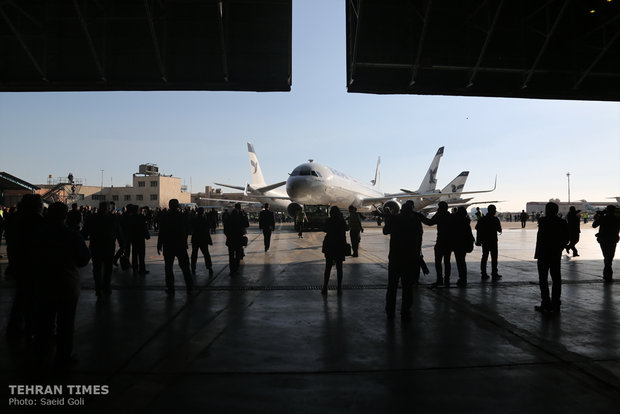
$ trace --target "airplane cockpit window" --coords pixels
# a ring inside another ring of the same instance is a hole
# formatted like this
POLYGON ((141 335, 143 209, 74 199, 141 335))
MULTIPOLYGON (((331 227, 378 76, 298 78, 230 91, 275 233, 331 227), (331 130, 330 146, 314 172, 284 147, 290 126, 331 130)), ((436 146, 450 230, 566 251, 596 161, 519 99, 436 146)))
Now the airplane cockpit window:
POLYGON ((307 166, 299 166, 294 169, 290 175, 293 176, 309 176, 322 177, 320 173, 317 171, 311 169, 311 167, 307 166))

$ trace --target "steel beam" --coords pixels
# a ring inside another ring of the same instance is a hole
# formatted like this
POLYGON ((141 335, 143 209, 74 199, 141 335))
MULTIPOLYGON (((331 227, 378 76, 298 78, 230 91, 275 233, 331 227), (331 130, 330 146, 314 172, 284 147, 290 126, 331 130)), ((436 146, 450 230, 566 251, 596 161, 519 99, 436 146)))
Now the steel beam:
POLYGON ((149 0, 144 0, 144 3, 147 20, 156 56, 157 64, 158 64, 162 80, 167 83, 167 79, 164 65, 155 28, 153 17, 149 4, 149 0))
POLYGON ((88 29, 88 26, 85 19, 77 0, 73 0, 74 7, 83 30, 93 59, 98 70, 100 78, 104 81, 106 81, 106 75, 93 42, 92 37, 88 29))
POLYGON ((473 82, 476 76, 485 54, 489 43, 492 37, 503 6, 504 0, 501 0, 496 10, 495 15, 488 32, 484 43, 479 55, 477 62, 472 71, 467 87, 473 86, 473 82))

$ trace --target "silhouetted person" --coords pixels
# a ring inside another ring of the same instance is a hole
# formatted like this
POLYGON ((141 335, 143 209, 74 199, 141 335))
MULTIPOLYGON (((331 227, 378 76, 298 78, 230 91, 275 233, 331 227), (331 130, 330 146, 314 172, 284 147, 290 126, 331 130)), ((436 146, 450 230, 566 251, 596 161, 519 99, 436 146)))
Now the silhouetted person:
POLYGON ((474 237, 471 230, 471 222, 469 217, 465 208, 461 206, 457 209, 456 213, 452 215, 452 229, 451 233, 452 239, 452 248, 457 266, 459 277, 457 284, 460 287, 465 287, 467 284, 467 277, 466 254, 473 251, 474 243, 474 237))
POLYGON ((42 357, 50 352, 55 334, 56 344, 55 365, 62 368, 72 362, 73 338, 75 316, 80 290, 80 268, 86 266, 91 256, 90 252, 79 232, 66 226, 64 222, 67 215, 67 207, 64 203, 56 202, 49 206, 47 217, 48 226, 45 238, 45 272, 39 275, 36 281, 37 322, 35 344, 38 355, 42 357))
POLYGON ((229 253, 229 264, 230 274, 233 275, 237 273, 240 266, 240 262, 244 256, 244 246, 247 242, 247 237, 244 235, 247 233, 246 228, 249 227, 249 222, 247 216, 242 212, 240 204, 238 202, 229 214, 224 221, 224 232, 226 236, 226 243, 229 253))
POLYGON ((146 216, 140 213, 137 205, 131 204, 127 206, 127 215, 126 219, 127 227, 127 234, 129 249, 131 251, 132 257, 131 262, 133 266, 133 272, 142 275, 149 273, 146 269, 145 264, 145 256, 146 240, 150 239, 150 235, 148 229, 148 225, 146 216))
POLYGON ((207 215, 204 212, 204 208, 200 207, 197 210, 196 216, 193 218, 191 228, 192 232, 191 243, 192 247, 191 260, 191 268, 192 274, 196 274, 196 269, 198 254, 200 250, 204 256, 205 265, 209 272, 209 276, 213 277, 213 271, 211 257, 209 251, 209 245, 213 245, 210 230, 210 226, 207 215))
POLYGON ((82 213, 78 209, 77 203, 72 203, 71 210, 67 213, 66 222, 67 226, 71 229, 77 231, 81 231, 82 219, 82 213))
POLYGON ((218 215, 217 211, 213 208, 208 214, 208 220, 211 234, 215 234, 218 224, 218 215))
POLYGON ((475 211, 476 221, 479 221, 482 217, 482 213, 479 207, 476 207, 476 213, 475 211))
POLYGON ((597 240, 600 245, 604 258, 604 264, 603 277, 606 282, 612 282, 613 278, 613 272, 612 267, 613 259, 615 254, 616 246, 619 240, 620 224, 620 218, 618 215, 618 209, 612 205, 608 205, 605 210, 596 214, 592 225, 595 229, 600 226, 599 232, 596 234, 597 240))
POLYGON ((491 256, 492 281, 500 280, 502 276, 498 274, 498 240, 497 235, 502 233, 501 223, 495 215, 496 211, 496 207, 492 204, 488 206, 487 214, 480 219, 476 224, 477 236, 477 243, 482 246, 481 271, 481 279, 486 281, 489 277, 487 273, 487 264, 489 253, 491 256))
POLYGON ((437 234, 436 243, 434 247, 435 259, 435 267, 437 275, 435 286, 445 285, 447 288, 450 284, 451 268, 450 262, 451 250, 451 231, 452 219, 448 209, 447 202, 441 201, 438 204, 438 208, 436 213, 430 220, 425 218, 423 220, 424 224, 429 225, 437 225, 437 234), (446 273, 442 275, 442 260, 446 273))
POLYGON ((297 228, 298 234, 298 238, 303 238, 304 223, 308 222, 307 221, 307 217, 305 212, 302 207, 301 209, 297 211, 295 219, 295 225, 297 228))
POLYGON ((5 270, 5 276, 9 278, 16 276, 16 268, 15 264, 17 238, 19 221, 19 212, 15 207, 11 207, 5 215, 4 231, 6 245, 8 264, 5 270))
POLYGON ((269 250, 272 231, 276 230, 275 229, 275 222, 274 213, 269 210, 269 204, 265 202, 264 208, 259 214, 259 228, 262 230, 264 238, 264 247, 266 253, 269 250))
MULTIPOLYGON (((2 244, 2 239, 4 231, 4 211, 0 205, 0 247, 2 244)), ((0 259, 1 258, 4 256, 0 255, 0 259)))
POLYGON ((187 291, 189 294, 193 289, 193 283, 187 249, 188 249, 187 238, 189 231, 187 220, 185 216, 179 209, 179 202, 176 198, 169 201, 169 208, 167 212, 161 216, 160 223, 160 228, 158 236, 157 251, 159 255, 163 251, 165 266, 165 271, 166 291, 168 295, 173 295, 175 291, 173 265, 176 257, 179 265, 182 271, 187 291))
POLYGON ((574 257, 580 256, 579 255, 575 245, 579 242, 580 236, 580 220, 579 213, 580 211, 576 210, 574 206, 570 206, 568 214, 567 212, 566 221, 568 225, 569 239, 568 245, 566 246, 566 250, 567 254, 572 250, 573 254, 571 255, 574 257))
POLYGON ((122 215, 118 214, 114 203, 110 202, 110 212, 117 225, 120 230, 119 237, 117 238, 119 246, 114 256, 113 265, 118 267, 118 261, 121 260, 121 266, 122 270, 127 270, 131 265, 130 261, 131 251, 131 245, 128 237, 129 229, 128 214, 128 209, 132 204, 127 205, 122 215))
POLYGON ((525 228, 528 219, 528 215, 523 209, 522 212, 520 214, 521 228, 525 228))
POLYGON ((561 303, 561 273, 560 268, 562 252, 566 245, 569 239, 568 224, 558 216, 559 207, 556 203, 550 202, 545 205, 545 216, 540 218, 538 222, 538 229, 535 254, 539 277, 539 285, 541 293, 541 305, 534 308, 540 312, 559 312, 561 303), (552 281, 552 296, 549 295, 548 276, 550 274, 552 281))
POLYGON ((332 206, 330 210, 330 215, 326 222, 324 230, 326 233, 323 243, 322 251, 325 257, 326 265, 324 273, 324 281, 321 293, 326 296, 332 267, 335 264, 337 272, 337 291, 338 295, 342 294, 343 264, 346 252, 346 232, 349 228, 340 210, 337 206, 332 206))
POLYGON ((350 237, 352 249, 352 257, 358 257, 359 246, 361 239, 360 233, 363 233, 363 227, 361 221, 360 215, 357 213, 357 209, 352 205, 348 207, 349 214, 348 221, 350 232, 350 237))
POLYGON ((108 203, 104 201, 99 204, 99 208, 96 214, 91 215, 85 223, 82 233, 85 239, 90 239, 89 245, 92 257, 92 266, 96 295, 101 296, 102 294, 109 295, 111 292, 111 277, 116 241, 118 239, 122 240, 120 227, 115 217, 111 214, 108 203))
POLYGON ((35 328, 34 319, 35 303, 35 281, 41 275, 46 273, 45 262, 45 240, 46 224, 42 215, 43 205, 40 195, 26 194, 22 198, 18 206, 17 214, 13 215, 15 222, 15 232, 11 239, 13 261, 12 265, 14 272, 16 286, 14 299, 7 327, 7 335, 11 337, 25 335, 29 338, 34 334, 35 328))
POLYGON ((421 220, 418 215, 413 212, 413 203, 408 202, 403 205, 400 214, 386 216, 383 234, 390 235, 390 243, 388 271, 388 284, 385 309, 388 319, 393 319, 395 314, 396 300, 399 279, 401 280, 402 290, 401 317, 406 320, 410 318, 413 294, 413 284, 418 279, 421 260, 422 230, 421 220))

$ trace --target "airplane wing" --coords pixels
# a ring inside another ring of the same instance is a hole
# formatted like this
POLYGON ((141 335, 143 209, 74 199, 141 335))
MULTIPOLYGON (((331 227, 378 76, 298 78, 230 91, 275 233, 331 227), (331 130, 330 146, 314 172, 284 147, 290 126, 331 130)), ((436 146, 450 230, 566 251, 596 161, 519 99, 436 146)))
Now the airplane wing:
POLYGON ((427 193, 417 193, 419 194, 401 193, 391 194, 381 197, 375 197, 361 198, 362 204, 370 204, 381 203, 395 199, 400 200, 413 200, 423 198, 438 198, 443 195, 455 194, 457 193, 444 193, 431 192, 427 193))
MULTIPOLYGON (((448 202, 449 208, 453 208, 464 207, 466 208, 473 205, 482 204, 491 204, 505 202, 502 200, 487 200, 489 201, 469 202, 470 201, 464 202, 454 202, 452 203, 448 202)), ((436 211, 438 207, 437 203, 423 207, 421 211, 429 212, 436 211)))
MULTIPOLYGON (((257 191, 263 193, 282 186, 286 184, 286 181, 282 181, 277 183, 261 187, 257 188, 254 188, 250 187, 252 191, 257 191)), ((275 197, 270 197, 273 198, 275 197)))
POLYGON ((250 193, 246 195, 249 198, 259 199, 263 199, 270 200, 268 199, 277 200, 290 200, 290 197, 286 196, 277 196, 263 195, 250 193))
POLYGON ((224 187, 225 187, 238 190, 244 191, 245 189, 245 187, 243 186, 238 186, 226 184, 214 182, 214 184, 224 187))
POLYGON ((215 202, 219 202, 225 204, 235 204, 237 203, 249 205, 262 206, 262 202, 244 200, 230 199, 208 198, 201 197, 200 200, 205 200, 215 202))
MULTIPOLYGON (((250 191, 257 191, 262 193, 282 186, 286 184, 286 181, 282 181, 277 183, 265 186, 255 188, 251 186, 249 186, 250 191)), ((221 183, 214 182, 216 185, 242 191, 246 191, 247 186, 239 186, 221 183)))
POLYGON ((400 198, 401 196, 405 197, 409 196, 417 198, 422 198, 426 197, 439 196, 453 195, 472 194, 485 193, 494 191, 496 189, 497 179, 497 175, 495 178, 494 186, 492 189, 484 190, 469 191, 457 192, 441 192, 421 194, 417 194, 417 192, 405 189, 401 189, 402 193, 392 194, 390 199, 395 198, 400 198))

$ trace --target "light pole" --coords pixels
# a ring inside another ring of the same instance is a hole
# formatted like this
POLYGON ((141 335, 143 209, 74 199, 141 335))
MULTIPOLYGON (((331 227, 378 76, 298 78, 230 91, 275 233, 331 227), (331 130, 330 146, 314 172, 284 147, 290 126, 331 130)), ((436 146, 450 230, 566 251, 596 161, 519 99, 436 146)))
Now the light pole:
POLYGON ((568 185, 568 203, 570 206, 570 172, 569 172, 565 175, 567 175, 568 185))
POLYGON ((103 175, 104 171, 105 170, 101 169, 101 189, 100 187, 101 194, 103 191, 103 175))

